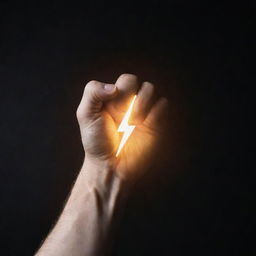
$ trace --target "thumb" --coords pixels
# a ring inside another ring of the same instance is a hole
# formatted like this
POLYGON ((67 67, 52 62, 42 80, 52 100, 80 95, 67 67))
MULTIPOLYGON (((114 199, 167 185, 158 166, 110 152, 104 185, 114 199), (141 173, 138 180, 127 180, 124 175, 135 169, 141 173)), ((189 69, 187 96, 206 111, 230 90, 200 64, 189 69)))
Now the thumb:
POLYGON ((117 94, 117 89, 115 85, 113 84, 108 84, 92 80, 85 87, 83 95, 80 103, 76 112, 78 120, 83 120, 88 118, 92 118, 96 115, 101 112, 103 105, 103 103, 114 98, 117 94))

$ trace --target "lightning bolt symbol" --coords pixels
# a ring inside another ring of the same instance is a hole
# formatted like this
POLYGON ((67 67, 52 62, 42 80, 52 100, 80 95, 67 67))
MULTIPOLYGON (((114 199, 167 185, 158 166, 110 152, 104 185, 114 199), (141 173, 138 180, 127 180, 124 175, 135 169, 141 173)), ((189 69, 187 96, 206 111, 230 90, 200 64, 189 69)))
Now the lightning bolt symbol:
POLYGON ((120 143, 119 146, 118 151, 117 149, 116 157, 118 156, 126 142, 131 134, 135 128, 135 125, 129 125, 128 123, 132 110, 136 98, 136 94, 133 98, 131 103, 120 125, 117 130, 118 132, 122 132, 124 133, 120 143))

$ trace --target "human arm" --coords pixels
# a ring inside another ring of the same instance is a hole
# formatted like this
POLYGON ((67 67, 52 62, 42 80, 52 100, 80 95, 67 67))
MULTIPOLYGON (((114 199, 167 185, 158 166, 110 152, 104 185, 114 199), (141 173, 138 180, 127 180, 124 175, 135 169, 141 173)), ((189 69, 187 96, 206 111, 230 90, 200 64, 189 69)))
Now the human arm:
POLYGON ((106 246, 106 242, 112 225, 114 221, 112 217, 118 206, 118 199, 122 191, 128 192, 128 187, 152 162, 152 156, 161 135, 164 120, 167 109, 167 100, 163 98, 154 103, 153 99, 154 87, 151 83, 144 83, 139 91, 138 79, 133 75, 126 74, 119 77, 115 84, 106 84, 95 81, 91 81, 86 85, 83 96, 77 111, 77 117, 79 122, 81 135, 85 153, 85 157, 83 165, 71 192, 70 196, 59 219, 36 255, 40 256, 45 255, 51 256, 66 255, 105 255, 101 252, 106 246), (118 158, 115 154, 122 135, 117 133, 117 128, 132 98, 137 93, 138 95, 134 107, 134 114, 131 121, 137 124, 136 128, 118 158))

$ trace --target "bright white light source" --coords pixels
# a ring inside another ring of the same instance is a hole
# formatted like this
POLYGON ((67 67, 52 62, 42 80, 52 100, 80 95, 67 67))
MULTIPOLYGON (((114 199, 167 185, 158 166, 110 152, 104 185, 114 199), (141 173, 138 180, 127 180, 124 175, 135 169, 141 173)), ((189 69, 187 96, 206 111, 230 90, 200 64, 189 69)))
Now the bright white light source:
POLYGON ((118 128, 118 132, 122 132, 124 133, 120 143, 119 146, 118 151, 117 149, 116 157, 118 156, 126 142, 133 131, 135 127, 135 125, 129 125, 128 123, 130 116, 132 112, 132 110, 136 97, 136 95, 135 95, 121 123, 119 127, 118 128))

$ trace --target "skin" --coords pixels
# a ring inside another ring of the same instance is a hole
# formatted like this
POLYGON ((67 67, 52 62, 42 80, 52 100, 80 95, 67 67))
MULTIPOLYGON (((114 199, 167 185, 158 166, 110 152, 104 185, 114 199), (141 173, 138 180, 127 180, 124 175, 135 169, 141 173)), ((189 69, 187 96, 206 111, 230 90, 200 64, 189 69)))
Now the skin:
POLYGON ((146 81, 141 86, 137 77, 131 74, 123 74, 117 80, 115 84, 108 84, 96 81, 90 81, 85 87, 84 92, 76 113, 80 128, 81 137, 85 153, 84 161, 80 172, 61 215, 55 226, 46 239, 36 254, 38 256, 61 256, 82 256, 106 255, 111 229, 115 222, 115 214, 122 205, 117 202, 126 200, 121 196, 124 190, 127 195, 131 187, 152 163, 157 148, 164 130, 168 106, 168 101, 164 97, 154 101, 154 85, 146 81), (118 127, 135 93, 137 96, 129 123, 137 125, 118 157, 115 155, 123 134, 117 132, 118 127))

